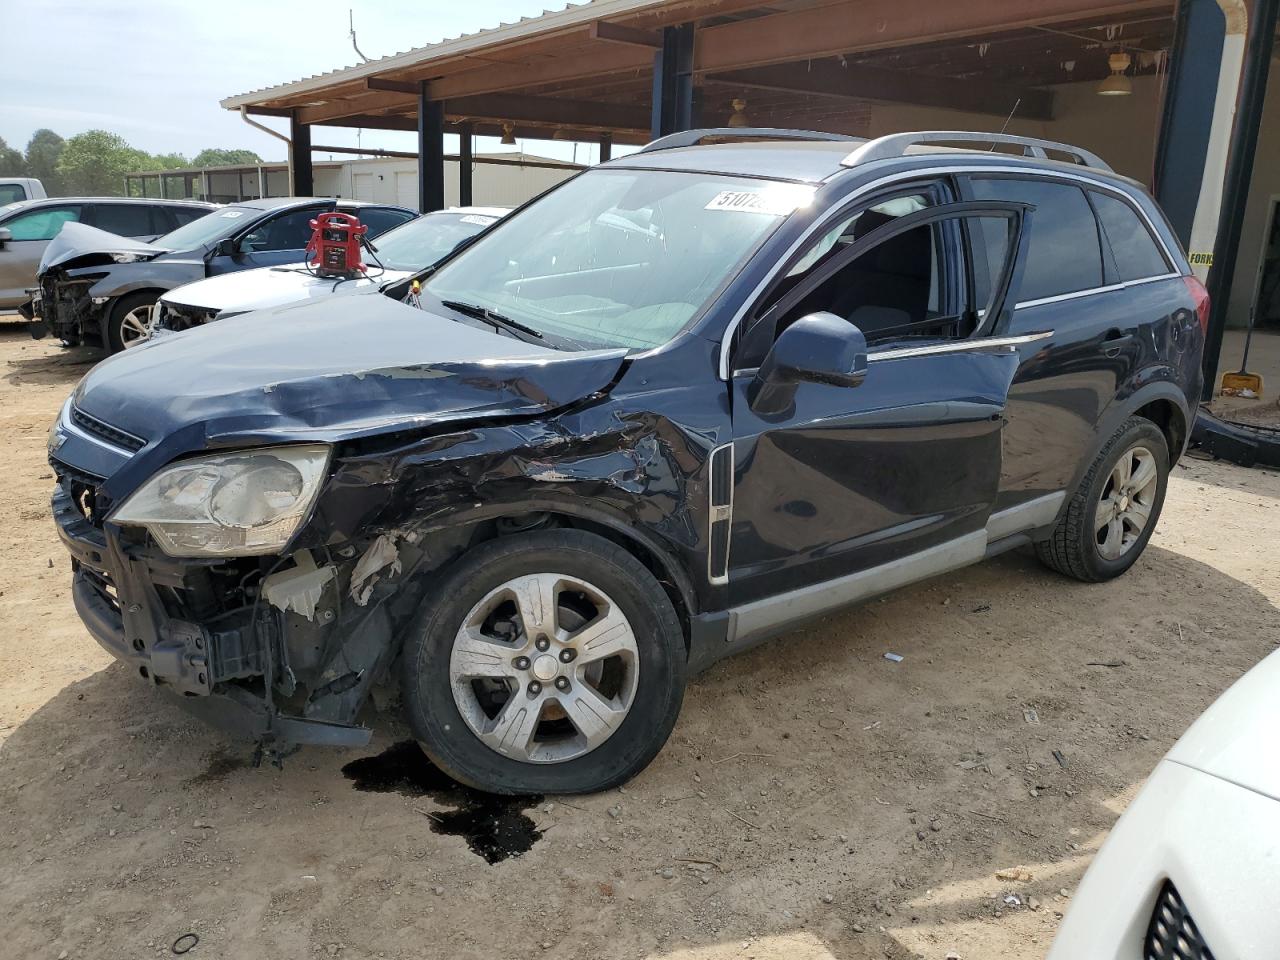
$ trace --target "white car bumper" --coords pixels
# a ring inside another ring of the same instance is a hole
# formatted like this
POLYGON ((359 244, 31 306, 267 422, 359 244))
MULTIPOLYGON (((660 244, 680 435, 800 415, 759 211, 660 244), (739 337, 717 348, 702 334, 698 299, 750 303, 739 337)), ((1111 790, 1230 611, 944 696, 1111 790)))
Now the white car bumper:
MULTIPOLYGON (((1149 960, 1145 947, 1157 898, 1167 879, 1174 886, 1214 960, 1262 960, 1280 955, 1280 805, 1269 797, 1167 759, 1158 768, 1114 828, 1079 887, 1049 955, 1049 960, 1149 960)), ((1158 960, 1197 960, 1206 954, 1193 951, 1150 955, 1158 960)))

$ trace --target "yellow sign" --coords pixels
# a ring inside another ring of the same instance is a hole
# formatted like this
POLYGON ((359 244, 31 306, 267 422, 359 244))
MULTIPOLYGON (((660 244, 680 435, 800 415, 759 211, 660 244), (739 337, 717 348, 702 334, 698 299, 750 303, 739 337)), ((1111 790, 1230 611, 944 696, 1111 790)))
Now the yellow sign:
POLYGON ((1189 255, 1189 262, 1193 265, 1197 265, 1212 266, 1213 262, 1213 252, 1194 252, 1189 255))

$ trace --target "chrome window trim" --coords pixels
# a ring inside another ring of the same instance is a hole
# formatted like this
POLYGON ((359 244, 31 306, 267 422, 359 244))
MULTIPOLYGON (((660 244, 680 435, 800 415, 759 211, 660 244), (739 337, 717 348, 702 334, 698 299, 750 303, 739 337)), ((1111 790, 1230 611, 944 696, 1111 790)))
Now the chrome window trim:
POLYGON ((1015 305, 1014 310, 1070 300, 1102 293, 1118 291, 1143 284, 1179 278, 1183 275, 1176 273, 1167 273, 1161 275, 1116 283, 1027 301, 1021 301, 1015 305))
POLYGON ((968 352, 976 352, 990 349, 1003 348, 1010 352, 1020 345, 1051 338, 1055 331, 1049 330, 1020 335, 956 340, 919 346, 896 348, 868 354, 868 363, 873 362, 968 352))
MULTIPOLYGON (((957 164, 907 169, 870 181, 831 205, 820 219, 814 221, 788 249, 742 304, 726 326, 719 345, 718 375, 722 381, 731 381, 728 345, 747 314, 791 257, 809 241, 814 234, 830 224, 830 218, 864 195, 883 186, 923 177, 980 173, 994 173, 1037 176, 1052 180, 1072 180, 1097 188, 1122 200, 1135 210, 1164 253, 1167 263, 1174 265, 1178 262, 1147 212, 1124 192, 1100 177, 1063 170, 1045 170, 1033 167, 987 164, 957 164)), ((1141 278, 1123 283, 1016 304, 1015 309, 1036 305, 1056 299, 1070 299, 1110 290, 1119 290, 1131 285, 1182 276, 1179 271, 1155 277, 1141 278)), ((848 176, 858 168, 840 172, 848 176)))

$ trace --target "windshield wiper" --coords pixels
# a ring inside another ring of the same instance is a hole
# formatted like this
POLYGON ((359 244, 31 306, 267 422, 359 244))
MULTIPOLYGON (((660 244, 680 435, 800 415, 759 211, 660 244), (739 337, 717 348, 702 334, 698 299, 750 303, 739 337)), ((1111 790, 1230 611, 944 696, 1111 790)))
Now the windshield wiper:
POLYGON ((442 300, 442 306, 489 323, 494 326, 495 330, 503 328, 517 331, 540 340, 544 339, 544 335, 539 331, 520 322, 507 317, 482 306, 458 301, 442 300))

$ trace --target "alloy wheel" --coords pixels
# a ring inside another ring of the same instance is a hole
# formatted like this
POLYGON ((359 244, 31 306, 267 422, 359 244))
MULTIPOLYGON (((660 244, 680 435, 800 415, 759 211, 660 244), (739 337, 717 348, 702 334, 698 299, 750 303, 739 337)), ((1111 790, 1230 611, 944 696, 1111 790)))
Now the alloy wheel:
POLYGON ((1095 513, 1095 542, 1100 556, 1107 560, 1118 560, 1131 550, 1140 539, 1148 524, 1158 491, 1158 469, 1154 454, 1145 446, 1135 445, 1124 452, 1113 467, 1101 494, 1095 513))
POLYGON ((125 349, 132 347, 146 339, 149 328, 151 305, 137 307, 125 314, 121 320, 119 329, 120 341, 125 349))
POLYGON ((510 580, 489 591, 470 611, 455 635, 450 660, 450 684, 457 708, 469 728, 483 743, 502 755, 528 763, 560 763, 592 752, 618 729, 634 703, 640 658, 634 631, 622 611, 602 590, 581 578, 551 573, 537 573, 510 580))

